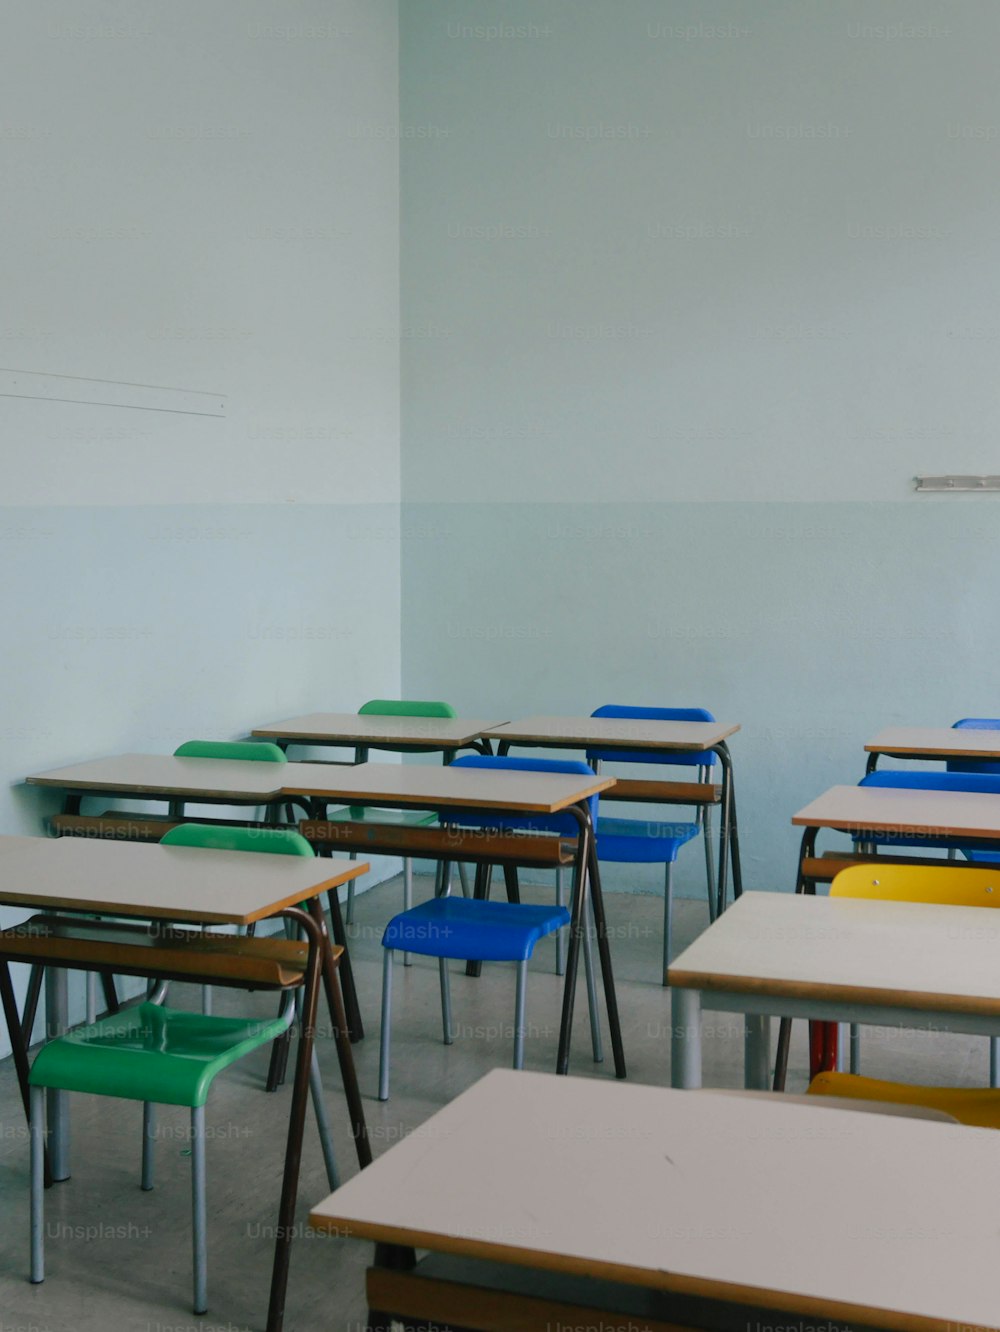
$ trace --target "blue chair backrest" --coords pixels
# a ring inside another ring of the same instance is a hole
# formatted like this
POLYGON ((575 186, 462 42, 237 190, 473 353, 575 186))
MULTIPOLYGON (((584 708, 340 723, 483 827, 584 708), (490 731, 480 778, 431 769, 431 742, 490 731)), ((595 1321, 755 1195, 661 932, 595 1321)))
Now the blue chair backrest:
MULTIPOLYGON (((589 763, 599 760, 614 762, 694 766, 713 766, 716 761, 716 754, 699 751, 661 751, 653 752, 646 750, 629 751, 595 749, 586 751, 589 763)), ((645 720, 713 722, 717 719, 709 712, 701 708, 653 708, 609 704, 598 708, 591 715, 595 718, 612 718, 645 720)))
MULTIPOLYGON (((987 773, 1000 774, 1000 762, 962 758, 948 760, 946 764, 947 771, 952 772, 987 773)), ((953 729, 1000 730, 1000 719, 992 718, 963 718, 953 724, 953 729)))
POLYGON ((859 786, 970 792, 978 792, 990 794, 1000 794, 1000 774, 933 772, 887 769, 879 769, 865 777, 859 782, 859 786))
MULTIPOLYGON (((507 830, 527 830, 551 833, 569 837, 577 837, 580 827, 572 814, 539 815, 497 814, 479 809, 450 808, 442 812, 442 822, 468 827, 493 828, 507 830)), ((581 760, 552 760, 505 756, 475 755, 458 757, 450 766, 454 768, 474 768, 576 775, 594 778, 593 768, 581 760)), ((598 795, 587 798, 592 825, 596 831, 598 815, 598 795)))

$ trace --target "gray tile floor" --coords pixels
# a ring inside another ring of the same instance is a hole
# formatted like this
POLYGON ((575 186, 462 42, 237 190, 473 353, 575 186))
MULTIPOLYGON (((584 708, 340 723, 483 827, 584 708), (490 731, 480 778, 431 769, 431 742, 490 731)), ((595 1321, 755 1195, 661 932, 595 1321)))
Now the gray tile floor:
MULTIPOLYGON (((268 1096, 261 1090, 265 1058, 248 1059, 217 1081, 208 1105, 209 1243, 209 1314, 200 1319, 190 1313, 189 1175, 185 1153, 186 1111, 162 1109, 157 1188, 147 1195, 138 1189, 140 1109, 132 1103, 78 1096, 73 1109, 73 1178, 47 1193, 47 1281, 36 1288, 27 1283, 28 1145, 11 1062, 0 1063, 0 1332, 233 1332, 264 1327, 289 1088, 268 1096)), ((456 964, 452 980, 456 1042, 448 1049, 441 1044, 436 963, 422 958, 396 972, 392 1098, 385 1106, 376 1100, 382 926, 402 904, 399 879, 359 897, 352 950, 368 1036, 354 1048, 375 1155, 383 1152, 489 1069, 510 1061, 514 970, 493 965, 475 982, 456 964)), ((308 1235, 308 1206, 328 1192, 319 1149, 309 1122, 296 1218, 303 1229, 294 1246, 285 1326, 291 1332, 361 1332, 364 1326, 364 1270, 371 1257, 371 1245, 308 1235)), ((669 1085, 669 1004, 657 981, 662 901, 654 897, 614 894, 607 901, 630 1079, 669 1085)), ((955 1085, 986 1085, 987 1042, 959 1037, 871 1031, 864 1039, 866 1073, 955 1085)), ((527 1067, 545 1071, 554 1068, 561 984, 553 972, 554 946, 547 942, 537 949, 529 984, 527 1067)), ((738 1019, 709 1014, 704 1043, 706 1086, 741 1086, 742 1050, 738 1019)), ((327 1037, 319 1049, 340 1162, 346 1176, 357 1168, 340 1090, 335 1054, 327 1037)), ((611 1064, 593 1065, 585 1007, 578 1005, 571 1073, 609 1078, 611 1064)), ((676 947, 684 947, 708 922, 703 903, 681 900, 676 907, 676 947)), ((216 1011, 269 1012, 274 1000, 217 990, 216 1011)), ((796 1023, 788 1090, 801 1091, 807 1083, 805 1025, 796 1023)), ((196 1002, 194 991, 176 986, 172 1003, 196 1002)), ((545 888, 527 888, 524 897, 552 901, 545 888)), ((431 892, 430 881, 417 880, 417 900, 431 892)))

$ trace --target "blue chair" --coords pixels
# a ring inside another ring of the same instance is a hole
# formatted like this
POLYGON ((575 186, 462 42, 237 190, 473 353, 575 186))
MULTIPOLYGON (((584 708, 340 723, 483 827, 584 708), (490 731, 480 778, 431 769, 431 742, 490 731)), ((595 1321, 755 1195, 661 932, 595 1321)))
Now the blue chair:
MULTIPOLYGON (((475 898, 452 898, 449 894, 449 873, 441 877, 441 895, 396 915, 387 925, 382 941, 384 956, 378 1100, 388 1100, 393 956, 397 949, 439 959, 443 1037, 446 1046, 453 1042, 449 972, 446 965, 449 960, 514 962, 517 970, 515 1010, 513 1068, 523 1068, 527 979, 527 965, 537 942, 569 925, 572 918, 565 905, 546 906, 512 902, 497 902, 475 898)), ((462 829, 482 829, 576 838, 580 829, 573 815, 536 816, 495 814, 479 809, 449 808, 442 821, 462 829)), ((456 759, 451 766, 590 775, 593 770, 583 762, 472 755, 456 759)), ((583 938, 595 1062, 602 1058, 588 917, 585 913, 583 938)), ((592 823, 597 826, 597 796, 588 801, 592 823)))
MULTIPOLYGON (((962 758, 947 760, 945 769, 950 772, 959 772, 1000 775, 1000 762, 962 758)), ((1000 730, 1000 719, 990 718, 963 718, 953 724, 953 729, 1000 730)), ((983 864, 1000 864, 1000 853, 977 850, 969 850, 964 852, 969 860, 983 864)))
MULTIPOLYGON (((659 863, 664 865, 664 913, 662 983, 667 985, 667 972, 672 949, 672 872, 680 848, 703 832, 704 838, 708 904, 710 919, 715 919, 715 879, 712 850, 711 807, 707 804, 698 807, 694 823, 610 817, 602 817, 597 824, 597 853, 601 861, 621 863, 659 863)), ((602 761, 699 767, 699 781, 707 782, 717 761, 716 754, 699 751, 662 751, 607 749, 587 750, 587 758, 597 772, 602 761)), ((649 708, 619 705, 605 705, 595 710, 591 716, 645 720, 713 722, 712 713, 700 708, 649 708)))

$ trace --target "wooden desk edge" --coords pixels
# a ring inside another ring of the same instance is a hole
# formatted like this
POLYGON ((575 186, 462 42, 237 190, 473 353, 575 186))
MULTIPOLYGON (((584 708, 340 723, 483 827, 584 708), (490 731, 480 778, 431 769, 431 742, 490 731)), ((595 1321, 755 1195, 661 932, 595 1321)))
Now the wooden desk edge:
POLYGON ((777 1000, 788 998, 877 1006, 886 1008, 925 1009, 929 1012, 943 1012, 1000 1018, 1000 998, 991 1000, 970 996, 934 993, 867 986, 856 986, 796 980, 787 980, 676 969, 672 967, 668 969, 668 985, 672 988, 697 990, 707 992, 772 996, 777 1000))
POLYGON ((533 1249, 368 1222, 351 1221, 314 1212, 308 1217, 312 1229, 341 1238, 360 1239, 581 1276, 592 1277, 673 1293, 832 1320, 889 1329, 893 1332, 955 1332, 962 1319, 933 1318, 752 1286, 580 1258, 570 1258, 533 1249))
MULTIPOLYGON (((543 747, 547 745, 584 748, 659 749, 666 751, 675 749, 687 752, 701 750, 707 752, 713 748, 712 744, 703 745, 684 743, 669 746, 661 742, 630 740, 612 741, 596 737, 584 738, 569 736, 538 735, 534 732, 515 730, 517 723, 506 723, 502 726, 480 732, 480 737, 484 739, 510 740, 519 744, 543 747)), ((719 744, 741 730, 741 723, 679 723, 714 727, 716 733, 713 744, 719 744)), ((616 720, 596 718, 592 720, 616 720)))
MULTIPOLYGON (((595 776, 593 780, 569 798, 557 802, 531 803, 496 800, 485 801, 472 795, 438 796, 360 790, 347 792, 321 783, 284 787, 284 795, 298 795, 320 798, 328 797, 331 802, 335 802, 388 807, 413 807, 431 809, 443 809, 454 807, 506 811, 529 814, 547 814, 558 813, 615 785, 615 777, 595 776)), ((573 774, 527 774, 532 776, 546 775, 569 776, 573 774)))

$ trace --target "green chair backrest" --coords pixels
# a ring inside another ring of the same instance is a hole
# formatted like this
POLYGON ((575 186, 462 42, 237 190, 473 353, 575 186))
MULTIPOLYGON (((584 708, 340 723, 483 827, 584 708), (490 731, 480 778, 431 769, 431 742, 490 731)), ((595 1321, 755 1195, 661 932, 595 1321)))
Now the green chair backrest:
POLYGON ((287 762, 287 756, 275 743, 260 741, 235 741, 191 740, 180 745, 174 752, 174 756, 202 758, 231 759, 276 762, 287 762))
POLYGON ((397 700, 374 699, 365 703, 358 711, 358 715, 370 715, 403 716, 433 718, 456 718, 456 712, 449 704, 438 701, 397 700))
POLYGON ((295 830, 265 827, 261 828, 201 824, 193 822, 176 825, 159 840, 162 845, 193 847, 231 851, 247 851, 312 857, 315 853, 307 839, 295 830))

